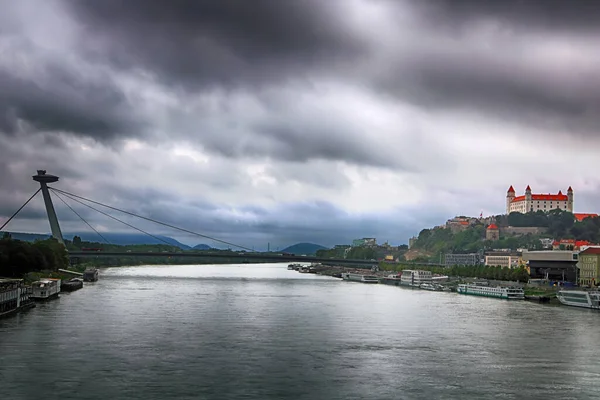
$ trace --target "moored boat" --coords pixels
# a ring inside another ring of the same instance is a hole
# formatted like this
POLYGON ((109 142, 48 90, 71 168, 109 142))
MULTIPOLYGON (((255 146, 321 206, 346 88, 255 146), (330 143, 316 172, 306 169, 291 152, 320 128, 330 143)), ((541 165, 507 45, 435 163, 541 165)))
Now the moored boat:
POLYGON ((600 291, 594 290, 595 291, 573 290, 561 290, 556 294, 558 299, 563 305, 579 307, 600 310, 600 291))
POLYGON ((11 315, 20 311, 31 307, 35 307, 35 303, 30 298, 31 288, 23 285, 23 279, 4 279, 0 278, 0 318, 11 315))
POLYGON ((343 273, 341 277, 345 280, 358 282, 367 283, 379 283, 379 278, 376 276, 351 273, 343 273))
POLYGON ((403 270, 401 277, 401 284, 405 286, 420 287, 421 284, 426 283, 432 283, 432 274, 430 271, 418 270, 403 270))
POLYGON ((511 287, 494 287, 470 284, 459 284, 457 288, 457 293, 462 294, 473 295, 505 299, 513 300, 524 300, 525 297, 523 289, 519 288, 511 287))
POLYGON ((38 300, 46 300, 58 297, 60 292, 61 284, 61 280, 52 278, 46 278, 32 283, 32 291, 31 298, 38 300))
POLYGON ((93 282, 98 281, 98 277, 99 273, 97 268, 88 268, 84 271, 83 276, 83 280, 86 282, 93 282))

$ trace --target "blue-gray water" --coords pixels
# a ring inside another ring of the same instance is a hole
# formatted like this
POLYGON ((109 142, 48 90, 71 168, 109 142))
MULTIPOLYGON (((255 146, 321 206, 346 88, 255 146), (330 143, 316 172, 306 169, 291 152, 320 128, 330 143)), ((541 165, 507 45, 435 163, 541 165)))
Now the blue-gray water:
POLYGON ((382 285, 369 285, 288 271, 283 264, 230 266, 161 266, 103 269, 100 281, 13 318, 0 320, 0 399, 308 399, 596 399, 600 394, 600 314, 586 310, 412 290, 382 285))

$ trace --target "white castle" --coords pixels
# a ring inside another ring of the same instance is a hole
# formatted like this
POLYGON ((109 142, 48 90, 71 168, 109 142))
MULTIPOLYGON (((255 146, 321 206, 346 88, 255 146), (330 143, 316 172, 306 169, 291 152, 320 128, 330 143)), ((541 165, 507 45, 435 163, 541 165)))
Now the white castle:
POLYGON ((554 209, 559 209, 573 212, 573 191, 571 187, 568 188, 566 195, 559 191, 558 194, 533 194, 529 185, 528 185, 525 191, 525 195, 520 196, 516 196, 513 186, 510 186, 507 193, 506 200, 506 213, 509 214, 512 212, 518 212, 522 213, 533 212, 540 210, 547 212, 554 209))

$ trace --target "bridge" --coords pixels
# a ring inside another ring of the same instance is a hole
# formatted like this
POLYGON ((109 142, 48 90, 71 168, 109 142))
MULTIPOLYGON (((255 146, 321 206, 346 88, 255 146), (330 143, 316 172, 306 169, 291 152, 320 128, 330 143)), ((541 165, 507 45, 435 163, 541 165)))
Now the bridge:
MULTIPOLYGON (((367 260, 336 258, 326 258, 311 256, 289 254, 256 252, 244 246, 226 241, 143 216, 89 199, 81 196, 48 186, 48 184, 57 182, 59 177, 47 174, 45 170, 38 170, 36 175, 31 178, 40 184, 40 188, 0 227, 0 232, 41 190, 53 238, 64 244, 62 233, 52 200, 51 192, 60 200, 107 244, 112 244, 64 200, 69 199, 168 245, 174 247, 172 243, 167 242, 159 237, 134 226, 95 207, 97 206, 131 216, 182 232, 240 249, 240 252, 228 251, 187 251, 139 252, 126 251, 120 252, 108 251, 70 251, 69 255, 73 261, 80 258, 130 257, 203 258, 253 261, 280 262, 310 262, 334 265, 342 265, 370 267, 378 264, 378 260, 367 260)), ((415 265, 438 265, 440 264, 416 263, 415 265)))

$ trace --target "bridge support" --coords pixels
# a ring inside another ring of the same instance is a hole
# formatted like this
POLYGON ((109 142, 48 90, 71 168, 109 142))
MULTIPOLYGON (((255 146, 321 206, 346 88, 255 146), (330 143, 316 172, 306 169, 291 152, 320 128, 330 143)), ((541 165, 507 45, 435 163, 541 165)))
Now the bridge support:
POLYGON ((56 176, 47 174, 45 170, 38 170, 36 175, 32 176, 33 180, 40 183, 46 209, 51 229, 52 236, 61 243, 64 244, 64 242, 58 221, 49 191, 47 184, 50 183, 56 182, 60 179, 56 176))

